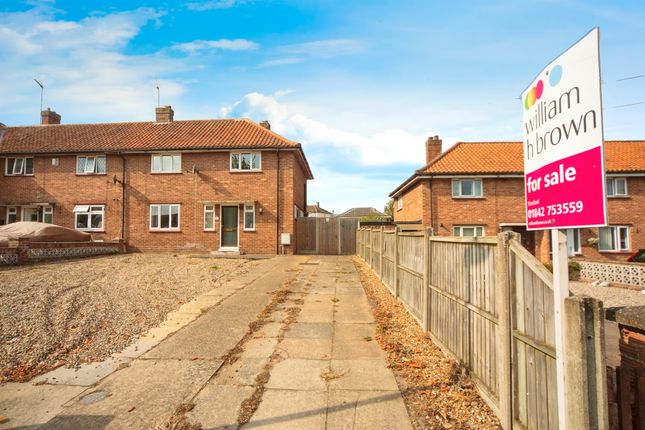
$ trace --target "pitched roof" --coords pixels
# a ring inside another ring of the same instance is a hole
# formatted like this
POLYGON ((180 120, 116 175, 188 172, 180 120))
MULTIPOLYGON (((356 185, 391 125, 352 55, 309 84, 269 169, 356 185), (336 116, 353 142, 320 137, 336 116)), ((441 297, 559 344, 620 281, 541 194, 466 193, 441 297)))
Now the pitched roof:
POLYGON ((341 217, 352 218, 358 218, 366 216, 374 215, 381 216, 385 217, 385 214, 372 207, 359 207, 355 208, 352 208, 337 216, 341 217))
POLYGON ((325 209, 321 207, 319 203, 314 204, 316 205, 307 205, 307 213, 316 213, 327 214, 332 215, 332 213, 325 209))
POLYGON ((300 144, 287 139, 263 127, 248 119, 215 119, 211 120, 197 120, 175 121, 165 123, 153 122, 128 122, 118 123, 72 124, 2 127, 0 131, 0 154, 20 154, 141 151, 174 150, 259 149, 297 149, 302 155, 302 161, 307 172, 311 176, 311 172, 300 144))
MULTIPOLYGON (((523 142, 458 142, 448 150, 417 171, 392 192, 390 196, 394 195, 420 175, 482 174, 523 174, 523 142)), ((645 172, 645 140, 638 141, 605 141, 605 165, 608 172, 616 173, 645 172)))

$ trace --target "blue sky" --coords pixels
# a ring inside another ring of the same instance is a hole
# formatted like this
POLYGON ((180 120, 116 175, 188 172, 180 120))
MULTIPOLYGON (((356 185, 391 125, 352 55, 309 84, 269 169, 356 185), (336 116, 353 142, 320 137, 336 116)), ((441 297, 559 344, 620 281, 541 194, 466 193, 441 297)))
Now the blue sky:
POLYGON ((311 1, 187 0, 144 2, 106 0, 99 2, 72 0, 44 1, 3 1, 0 7, 0 121, 8 125, 37 124, 40 94, 33 77, 46 84, 45 104, 61 114, 65 123, 153 120, 156 103, 156 81, 161 86, 161 103, 173 105, 176 119, 243 117, 271 121, 273 130, 302 143, 316 178, 309 186, 309 203, 319 201, 322 206, 337 213, 355 206, 372 206, 382 209, 388 193, 424 163, 424 142, 429 135, 441 135, 444 150, 457 141, 521 140, 521 104, 517 97, 545 65, 596 25, 600 27, 605 129, 606 139, 645 139, 645 4, 641 1, 460 1, 311 1))

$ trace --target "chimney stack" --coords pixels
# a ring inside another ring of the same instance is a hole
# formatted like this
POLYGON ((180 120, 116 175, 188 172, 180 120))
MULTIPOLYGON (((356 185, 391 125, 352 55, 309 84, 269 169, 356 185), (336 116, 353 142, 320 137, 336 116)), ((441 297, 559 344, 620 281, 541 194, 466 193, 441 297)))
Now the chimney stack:
POLYGON ((50 108, 46 108, 48 109, 41 112, 41 125, 56 125, 61 123, 61 116, 54 111, 53 112, 50 108))
POLYGON ((426 142, 426 164, 428 164, 442 153, 442 141, 437 134, 428 138, 426 142))
POLYGON ((168 123, 173 122, 174 118, 174 112, 171 106, 165 106, 161 107, 157 107, 156 110, 156 122, 159 123, 168 123))
POLYGON ((269 130, 271 130, 271 128, 270 123, 266 120, 259 122, 259 125, 269 130))

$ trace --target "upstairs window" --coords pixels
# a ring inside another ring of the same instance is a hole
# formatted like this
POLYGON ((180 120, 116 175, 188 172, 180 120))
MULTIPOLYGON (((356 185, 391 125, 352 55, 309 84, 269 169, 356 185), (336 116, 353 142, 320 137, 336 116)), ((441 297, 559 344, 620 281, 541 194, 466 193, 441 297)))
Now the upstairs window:
POLYGON ((400 196, 397 200, 397 211, 399 211, 403 209, 403 198, 401 197, 400 196))
POLYGON ((230 154, 230 171, 257 171, 261 170, 261 152, 236 152, 230 154))
POLYGON ((76 205, 73 211, 75 215, 75 226, 76 230, 85 231, 104 231, 104 205, 76 205))
POLYGON ((483 196, 483 188, 481 179, 452 179, 452 197, 459 198, 475 198, 483 196))
POLYGON ((152 162, 151 173, 181 173, 181 154, 152 154, 152 162))
POLYGON ((80 175, 102 174, 106 173, 106 156, 78 156, 76 166, 76 173, 80 175))
POLYGON ((6 158, 6 166, 5 175, 10 176, 33 175, 34 171, 34 161, 33 157, 23 158, 6 158))
POLYGON ((626 178, 612 178, 606 178, 606 189, 608 197, 623 197, 628 195, 627 190, 627 183, 626 178))
POLYGON ((453 226, 453 236, 467 237, 484 236, 484 226, 453 226))
POLYGON ((621 252, 630 250, 629 239, 629 226, 610 226, 608 227, 603 227, 599 228, 599 240, 598 247, 599 251, 608 251, 621 252))

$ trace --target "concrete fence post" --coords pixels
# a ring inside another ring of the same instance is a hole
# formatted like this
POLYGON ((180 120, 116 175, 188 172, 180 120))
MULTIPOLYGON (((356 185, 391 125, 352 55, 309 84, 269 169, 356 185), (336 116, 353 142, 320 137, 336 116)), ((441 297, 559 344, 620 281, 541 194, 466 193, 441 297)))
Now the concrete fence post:
POLYGON ((383 269, 384 245, 384 228, 382 225, 380 228, 379 235, 380 239, 379 243, 380 245, 379 260, 380 258, 379 265, 379 277, 382 282, 383 278, 383 269))
POLYGON ((511 346, 512 338, 511 309, 511 281, 510 272, 511 268, 510 261, 510 242, 512 235, 508 233, 498 233, 496 276, 495 286, 496 290, 496 305, 498 316, 497 345, 499 392, 499 418, 503 429, 508 430, 513 429, 512 394, 513 390, 512 371, 512 350, 511 346))
POLYGON ((429 301, 430 268, 430 236, 432 235, 432 231, 429 227, 424 229, 423 244, 423 272, 422 295, 423 310, 422 319, 423 327, 425 331, 429 331, 429 309, 430 311, 429 301))
POLYGON ((565 299, 564 316, 568 330, 566 334, 565 379, 565 389, 568 393, 567 398, 568 405, 567 428, 572 429, 603 429, 608 428, 608 412, 604 335, 604 311, 601 301, 585 296, 574 296, 565 299))
POLYGON ((394 257, 394 295, 397 300, 399 296, 399 235, 400 231, 399 226, 396 226, 395 231, 394 257))

